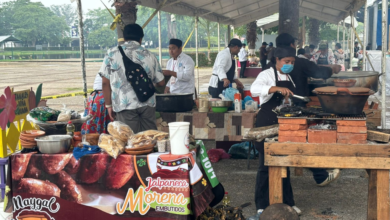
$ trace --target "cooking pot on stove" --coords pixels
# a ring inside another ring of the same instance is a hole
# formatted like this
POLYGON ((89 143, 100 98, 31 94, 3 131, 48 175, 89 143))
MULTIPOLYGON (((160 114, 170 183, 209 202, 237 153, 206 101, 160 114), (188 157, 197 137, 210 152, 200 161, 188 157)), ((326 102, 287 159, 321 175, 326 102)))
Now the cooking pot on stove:
POLYGON ((379 91, 378 90, 379 74, 378 72, 370 71, 352 71, 350 72, 341 72, 337 74, 333 74, 332 77, 326 80, 326 84, 329 86, 334 86, 334 80, 337 79, 353 79, 357 81, 353 87, 361 87, 368 88, 375 92, 379 91))
POLYGON ((343 115, 348 115, 352 114, 356 115, 362 113, 366 102, 370 95, 374 94, 374 92, 368 88, 360 87, 343 88, 337 87, 320 87, 322 88, 317 88, 312 92, 317 94, 319 100, 322 108, 325 112, 343 115))
POLYGON ((156 94, 156 111, 159 112, 187 112, 192 110, 194 105, 193 94, 191 93, 186 93, 184 94, 156 94))

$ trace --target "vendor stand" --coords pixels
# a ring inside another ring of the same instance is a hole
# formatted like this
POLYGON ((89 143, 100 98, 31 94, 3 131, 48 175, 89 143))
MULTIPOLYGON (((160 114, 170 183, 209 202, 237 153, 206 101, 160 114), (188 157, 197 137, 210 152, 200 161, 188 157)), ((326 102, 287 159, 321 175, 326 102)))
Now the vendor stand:
MULTIPOLYGON (((248 78, 256 78, 258 75, 262 70, 262 68, 256 65, 251 65, 249 61, 247 61, 247 66, 244 73, 244 76, 248 78)), ((237 77, 239 78, 240 76, 241 66, 240 62, 236 61, 237 69, 237 77)))

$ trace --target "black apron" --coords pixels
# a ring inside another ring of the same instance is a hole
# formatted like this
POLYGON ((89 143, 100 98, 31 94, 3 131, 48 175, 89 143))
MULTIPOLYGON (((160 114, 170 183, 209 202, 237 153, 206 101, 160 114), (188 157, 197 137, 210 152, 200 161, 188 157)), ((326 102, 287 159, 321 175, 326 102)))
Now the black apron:
POLYGON ((322 57, 321 56, 320 54, 317 62, 318 65, 329 65, 328 58, 328 53, 326 56, 322 57))
MULTIPOLYGON (((218 82, 217 86, 219 87, 215 88, 210 87, 209 88, 209 92, 213 99, 214 98, 219 98, 219 94, 222 94, 223 90, 229 87, 224 87, 224 81, 220 79, 219 79, 218 75, 214 74, 213 75, 218 77, 218 82), (211 91, 210 89, 211 88, 211 91)), ((235 60, 232 60, 232 64, 230 68, 226 74, 227 78, 230 82, 231 83, 233 83, 235 74, 235 66, 236 68, 235 60)))
MULTIPOLYGON (((259 157, 260 163, 258 171, 256 180, 255 197, 256 209, 264 209, 269 206, 269 186, 268 167, 264 165, 264 141, 260 142, 256 142, 255 145, 259 153, 259 157)), ((267 102, 261 105, 261 109, 257 115, 256 122, 256 127, 261 127, 266 126, 273 125, 278 123, 277 115, 272 110, 278 106, 282 104, 283 99, 286 98, 282 94, 274 93, 271 99, 267 102)), ((287 171, 287 178, 283 178, 283 203, 293 207, 295 204, 293 197, 291 185, 290 180, 290 173, 288 168, 287 171)), ((289 89, 293 92, 295 92, 295 87, 291 80, 292 79, 288 75, 289 81, 279 81, 277 72, 274 66, 274 71, 276 83, 276 87, 284 87, 289 89)))

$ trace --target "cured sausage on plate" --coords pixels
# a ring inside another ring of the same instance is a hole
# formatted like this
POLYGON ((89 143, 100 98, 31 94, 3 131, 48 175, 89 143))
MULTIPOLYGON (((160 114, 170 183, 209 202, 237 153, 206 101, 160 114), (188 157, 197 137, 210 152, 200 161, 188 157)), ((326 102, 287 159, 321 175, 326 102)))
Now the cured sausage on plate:
POLYGON ((81 158, 80 169, 78 173, 77 174, 77 180, 83 183, 90 184, 97 182, 105 173, 107 166, 109 163, 110 156, 108 154, 104 153, 100 153, 98 154, 88 155, 81 158))
POLYGON ((73 155, 69 153, 64 153, 66 154, 54 154, 56 155, 48 154, 43 154, 42 157, 43 162, 42 165, 42 169, 49 174, 54 174, 58 173, 62 170, 63 170, 70 160, 73 155))
POLYGON ((60 172, 54 175, 52 179, 55 184, 61 189, 61 198, 73 202, 81 203, 82 201, 81 193, 79 188, 76 183, 68 173, 64 171, 60 171, 60 172))
POLYGON ((107 188, 114 189, 118 189, 124 186, 131 178, 134 174, 135 170, 134 171, 133 156, 131 155, 127 155, 121 154, 123 155, 119 155, 117 159, 112 159, 106 174, 104 183, 107 188))
POLYGON ((66 165, 65 170, 68 174, 75 174, 79 171, 80 165, 80 160, 77 160, 72 156, 68 164, 66 165))
POLYGON ((11 157, 12 176, 12 180, 17 181, 21 180, 25 174, 27 169, 28 164, 33 153, 23 154, 19 153, 21 154, 15 154, 15 155, 11 157))
POLYGON ((46 181, 29 178, 22 178, 20 181, 16 191, 18 192, 16 193, 26 193, 31 194, 42 195, 55 196, 60 197, 61 190, 58 187, 58 186, 46 180, 46 181))

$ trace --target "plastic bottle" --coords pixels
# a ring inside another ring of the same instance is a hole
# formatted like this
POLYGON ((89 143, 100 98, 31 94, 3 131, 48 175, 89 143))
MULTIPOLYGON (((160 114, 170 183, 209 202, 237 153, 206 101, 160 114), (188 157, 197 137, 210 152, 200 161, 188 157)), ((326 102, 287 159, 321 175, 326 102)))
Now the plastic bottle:
POLYGON ((74 124, 70 121, 69 121, 66 127, 67 135, 69 135, 73 137, 75 129, 75 128, 74 124))
POLYGON ((227 191, 226 193, 225 191, 225 194, 222 201, 223 206, 227 207, 228 206, 230 205, 230 198, 227 191))

